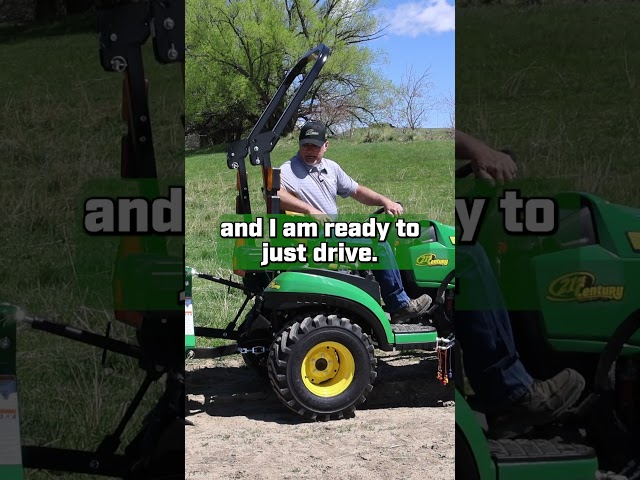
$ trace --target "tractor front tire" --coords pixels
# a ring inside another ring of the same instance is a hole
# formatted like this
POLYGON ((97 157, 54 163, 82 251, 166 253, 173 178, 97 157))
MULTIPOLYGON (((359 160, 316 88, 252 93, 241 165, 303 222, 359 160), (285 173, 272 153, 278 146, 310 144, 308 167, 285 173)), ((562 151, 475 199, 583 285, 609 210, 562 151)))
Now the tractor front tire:
POLYGON ((328 420, 354 417, 356 406, 366 401, 366 395, 371 392, 376 375, 376 360, 373 346, 369 337, 359 326, 335 315, 327 316, 317 315, 295 323, 281 332, 271 347, 267 363, 270 381, 277 395, 286 406, 297 413, 314 420, 328 420))

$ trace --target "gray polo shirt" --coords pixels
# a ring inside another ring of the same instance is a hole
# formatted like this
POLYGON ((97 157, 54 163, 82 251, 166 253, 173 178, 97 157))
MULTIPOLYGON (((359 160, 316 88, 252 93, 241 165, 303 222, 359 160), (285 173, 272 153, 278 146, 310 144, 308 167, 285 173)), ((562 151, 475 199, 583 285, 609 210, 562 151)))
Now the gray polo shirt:
POLYGON ((280 167, 281 175, 281 187, 301 200, 309 204, 328 215, 336 216, 338 212, 337 205, 337 194, 346 199, 356 191, 358 184, 335 162, 325 158, 317 165, 309 166, 300 158, 296 155, 280 167))

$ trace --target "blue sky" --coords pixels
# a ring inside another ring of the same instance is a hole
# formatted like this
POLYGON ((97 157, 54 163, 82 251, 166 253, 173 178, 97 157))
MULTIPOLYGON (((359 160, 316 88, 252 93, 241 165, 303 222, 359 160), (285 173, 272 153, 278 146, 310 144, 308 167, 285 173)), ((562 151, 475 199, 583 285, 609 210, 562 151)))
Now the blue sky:
MULTIPOLYGON (((382 25, 388 25, 384 36, 367 44, 372 50, 385 50, 388 63, 379 65, 378 69, 397 85, 408 67, 413 67, 414 72, 422 72, 430 65, 430 80, 435 86, 433 93, 438 97, 449 95, 454 99, 455 91, 455 9, 453 0, 379 0, 375 13, 380 17, 382 25)), ((422 127, 448 127, 449 115, 445 108, 430 113, 430 119, 422 127)))

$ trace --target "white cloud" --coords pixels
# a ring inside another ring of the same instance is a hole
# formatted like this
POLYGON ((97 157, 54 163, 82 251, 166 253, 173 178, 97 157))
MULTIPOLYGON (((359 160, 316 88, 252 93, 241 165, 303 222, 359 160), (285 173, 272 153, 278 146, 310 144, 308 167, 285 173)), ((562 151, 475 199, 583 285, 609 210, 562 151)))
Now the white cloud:
POLYGON ((383 18, 384 23, 388 23, 389 25, 387 32, 401 36, 405 36, 416 37, 423 34, 441 33, 455 30, 455 7, 446 0, 418 0, 397 5, 394 9, 380 9, 379 13, 383 18))

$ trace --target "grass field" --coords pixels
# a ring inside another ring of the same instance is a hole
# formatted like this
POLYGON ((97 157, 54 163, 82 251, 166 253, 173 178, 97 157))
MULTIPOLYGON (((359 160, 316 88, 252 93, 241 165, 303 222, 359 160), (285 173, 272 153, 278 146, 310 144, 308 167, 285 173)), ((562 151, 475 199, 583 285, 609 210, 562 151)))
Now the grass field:
MULTIPOLYGON (((127 129, 120 119, 122 75, 102 71, 95 31, 95 17, 90 15, 45 28, 0 27, 0 46, 2 50, 4 87, 0 96, 1 121, 0 148, 3 153, 3 174, 0 180, 0 198, 3 209, 3 225, 0 246, 0 301, 21 305, 30 313, 102 334, 108 322, 113 316, 113 301, 110 294, 117 239, 90 239, 82 234, 83 197, 94 180, 117 181, 120 175, 120 137, 127 129), (97 297, 86 281, 90 274, 93 285, 100 283, 104 288, 97 297)), ((101 367, 101 350, 21 326, 18 331, 18 371, 22 440, 25 445, 44 445, 62 448, 95 449, 104 436, 113 430, 142 378, 135 361, 113 354, 107 355, 107 368, 101 367)), ((150 82, 151 119, 160 175, 170 179, 183 178, 182 82, 179 69, 156 64, 148 41, 145 50, 145 66, 150 82)), ((116 323, 112 331, 113 337, 132 339, 132 328, 116 323)), ((27 478, 51 478, 52 474, 30 470, 27 478)), ((62 478, 90 478, 86 476, 64 474, 62 478)))
POLYGON ((640 171, 637 167, 640 132, 638 87, 640 80, 640 30, 628 19, 638 17, 638 2, 548 2, 538 7, 496 6, 458 9, 456 15, 457 32, 456 39, 456 126, 500 148, 509 147, 517 153, 521 176, 567 180, 574 188, 598 194, 614 202, 638 205, 640 196, 640 171))
MULTIPOLYGON (((336 161, 358 182, 402 203, 407 214, 416 214, 449 224, 454 222, 453 141, 444 139, 439 140, 362 142, 363 137, 332 139, 326 157, 336 161)), ((226 155, 220 146, 188 152, 185 162, 186 203, 186 264, 200 272, 205 272, 225 278, 231 276, 231 256, 219 252, 218 223, 221 215, 235 213, 236 172, 226 167, 226 155)), ((196 325, 223 327, 231 320, 244 298, 243 293, 197 278, 192 287, 196 325)), ((261 170, 250 165, 247 160, 253 213, 265 213, 265 206, 259 189, 261 170)), ((272 153, 272 164, 277 168, 297 152, 297 141, 290 136, 281 140, 272 153)), ((371 213, 375 208, 365 206, 351 199, 338 198, 340 213, 351 214, 371 213)))

